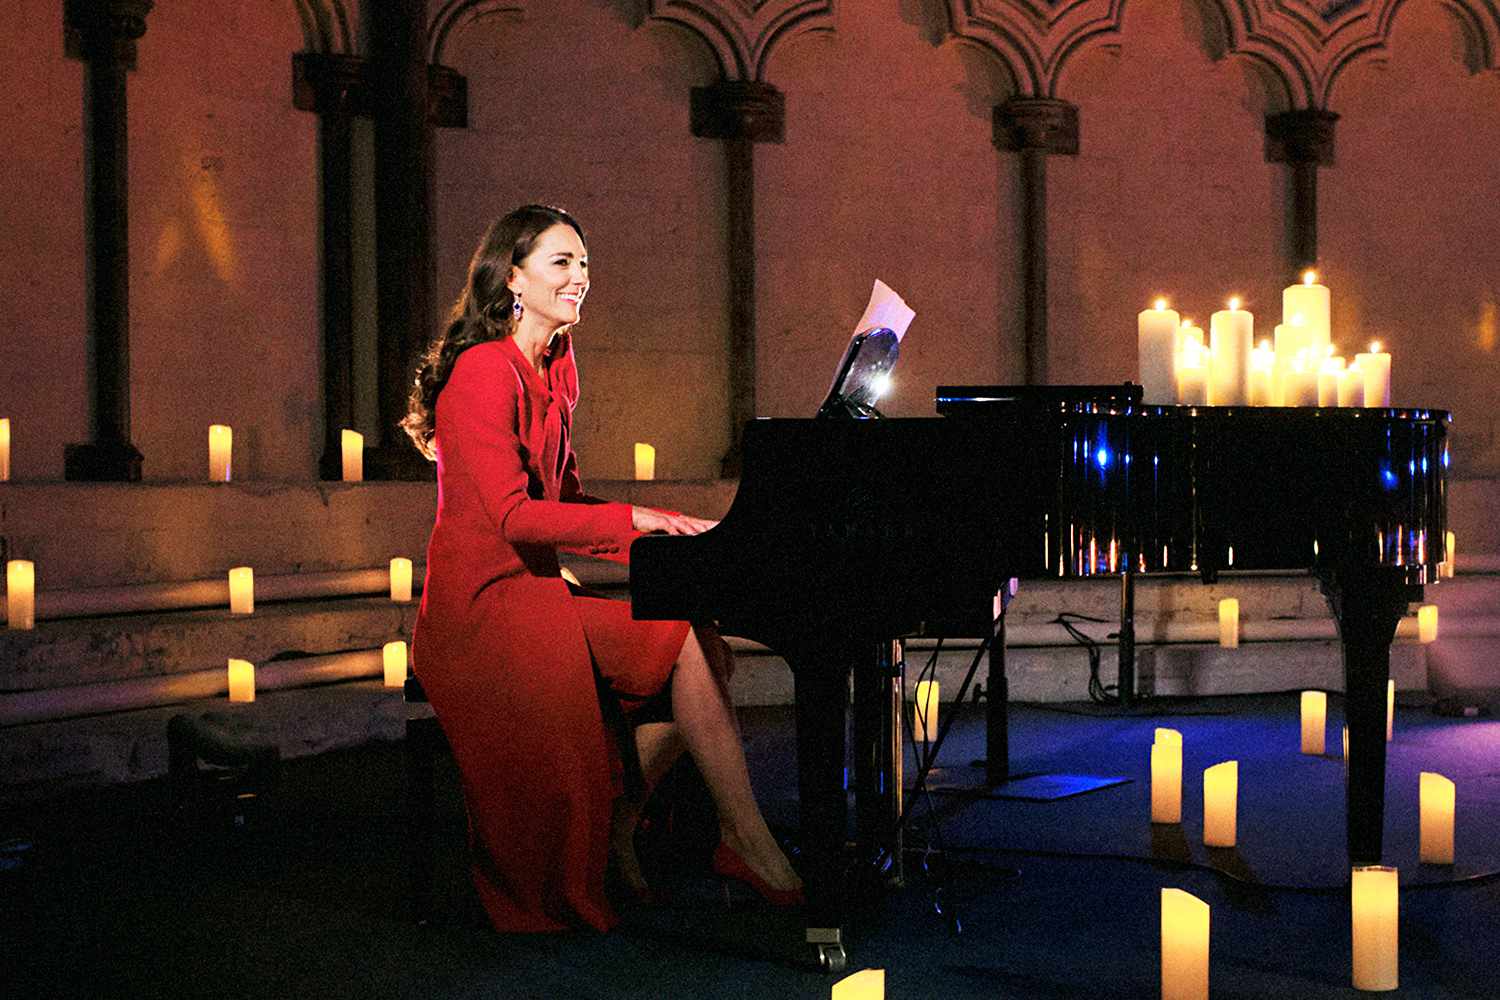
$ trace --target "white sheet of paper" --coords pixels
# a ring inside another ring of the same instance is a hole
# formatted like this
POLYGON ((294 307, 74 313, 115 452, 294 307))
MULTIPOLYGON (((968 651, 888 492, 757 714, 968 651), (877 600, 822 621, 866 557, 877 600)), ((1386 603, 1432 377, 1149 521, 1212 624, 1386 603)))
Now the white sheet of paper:
POLYGON ((855 334, 874 328, 890 328, 900 342, 915 315, 898 294, 883 282, 876 279, 869 302, 855 329, 855 334))

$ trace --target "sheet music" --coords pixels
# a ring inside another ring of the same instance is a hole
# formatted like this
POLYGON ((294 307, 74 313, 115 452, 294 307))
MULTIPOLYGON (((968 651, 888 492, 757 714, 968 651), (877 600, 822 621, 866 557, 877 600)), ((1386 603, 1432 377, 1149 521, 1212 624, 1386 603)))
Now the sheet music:
POLYGON ((854 331, 855 335, 866 330, 883 327, 891 329, 895 333, 898 345, 916 314, 898 294, 878 278, 874 284, 869 302, 854 331))

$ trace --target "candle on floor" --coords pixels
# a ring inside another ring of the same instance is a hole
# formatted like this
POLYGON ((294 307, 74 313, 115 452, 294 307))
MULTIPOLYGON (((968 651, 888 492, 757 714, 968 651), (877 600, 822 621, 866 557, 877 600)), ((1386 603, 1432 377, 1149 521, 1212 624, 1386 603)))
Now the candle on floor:
POLYGON ((923 680, 916 683, 914 713, 914 728, 917 739, 926 742, 931 742, 937 738, 938 724, 939 696, 940 689, 938 680, 923 680))
POLYGON ((7 628, 15 630, 29 630, 35 628, 35 568, 33 562, 26 560, 9 560, 6 565, 6 582, 7 628))
POLYGON ((208 431, 209 467, 209 480, 215 482, 230 482, 232 477, 232 429, 229 425, 211 424, 208 431))
POLYGON ((1288 286, 1283 290, 1283 318, 1290 323, 1294 317, 1301 317, 1306 330, 1307 348, 1313 357, 1320 359, 1326 355, 1330 337, 1330 293, 1327 287, 1318 283, 1316 272, 1308 269, 1303 275, 1301 283, 1288 286))
POLYGON ((1248 403, 1253 406, 1268 406, 1275 405, 1274 387, 1275 363, 1275 353, 1269 342, 1264 342, 1252 352, 1250 367, 1248 389, 1248 403))
POLYGON ((1399 894, 1397 869, 1383 866, 1354 867, 1351 880, 1352 952, 1353 988, 1363 991, 1387 991, 1398 989, 1398 942, 1399 894))
POLYGON ((9 418, 0 418, 0 482, 9 481, 10 475, 11 427, 9 418))
POLYGON ((1237 598, 1224 598, 1219 601, 1218 609, 1219 613, 1219 646, 1226 648, 1237 648, 1239 644, 1239 604, 1237 598))
POLYGON ((1175 355, 1180 317, 1177 311, 1167 308, 1167 300, 1158 297, 1153 308, 1138 313, 1138 359, 1140 382, 1143 388, 1143 402, 1150 404, 1170 404, 1176 401, 1175 368, 1175 355))
POLYGON ((231 614, 252 614, 254 610, 254 584, 253 569, 249 567, 237 567, 229 570, 228 577, 231 614))
POLYGON ((1209 398, 1208 380, 1209 376, 1209 358, 1207 349, 1197 341, 1185 338, 1177 357, 1177 402, 1181 405, 1207 405, 1209 398))
POLYGON ((1455 783, 1437 772, 1420 772, 1419 812, 1420 816, 1420 859, 1421 863, 1450 865, 1454 863, 1455 783))
POLYGON ((1203 774, 1204 818, 1203 836, 1205 847, 1234 847, 1236 842, 1237 815, 1238 761, 1227 761, 1205 769, 1203 774))
POLYGON ((885 1000, 885 973, 883 969, 865 969, 844 978, 832 986, 831 1000, 885 1000))
POLYGON ((1318 382, 1318 406, 1332 407, 1339 405, 1340 389, 1345 371, 1345 358, 1337 356, 1329 356, 1323 361, 1319 371, 1318 382))
POLYGON ((253 702, 255 698, 255 666, 247 660, 230 658, 228 662, 228 697, 231 702, 253 702))
POLYGON ((1248 386, 1251 354, 1253 345, 1253 314, 1240 308, 1240 299, 1230 298, 1227 309, 1214 312, 1211 317, 1210 326, 1209 400, 1212 405, 1244 405, 1248 400, 1248 386))
POLYGON ((636 441, 634 448, 635 479, 639 481, 654 480, 656 451, 653 445, 636 441))
POLYGON ((1438 607, 1433 604, 1426 604, 1419 607, 1418 616, 1419 642, 1430 643, 1436 640, 1438 633, 1438 607))
POLYGON ((1391 742, 1393 738, 1394 708, 1395 706, 1395 684, 1394 679, 1388 679, 1387 690, 1387 712, 1386 741, 1391 742))
POLYGON ((389 572, 390 599, 394 602, 405 603, 412 601, 412 584, 413 564, 409 558, 401 557, 391 558, 389 572))
POLYGON ((1157 729, 1157 740, 1151 747, 1150 760, 1152 781, 1151 786, 1151 823, 1172 824, 1181 822, 1181 793, 1182 747, 1181 734, 1174 730, 1157 729))
POLYGON ((1210 908, 1204 901, 1180 889, 1162 888, 1161 893, 1161 1000, 1207 1000, 1209 987, 1210 908))
POLYGON ((342 457, 342 480, 346 482, 358 482, 363 480, 363 464, 364 442, 363 435, 351 429, 343 429, 341 435, 342 457))
POLYGON ((1361 373, 1364 385, 1364 394, 1363 405, 1367 407, 1389 407, 1391 402, 1390 386, 1391 368, 1391 354, 1381 351, 1381 344, 1377 341, 1371 343, 1369 352, 1356 355, 1356 362, 1361 373))
POLYGON ((382 652, 384 677, 384 686, 389 687, 403 687, 408 675, 408 649, 406 641, 392 641, 384 644, 382 652))
POLYGON ((1301 750, 1302 754, 1321 755, 1325 752, 1325 738, 1327 694, 1322 691, 1302 691, 1301 696, 1301 750))

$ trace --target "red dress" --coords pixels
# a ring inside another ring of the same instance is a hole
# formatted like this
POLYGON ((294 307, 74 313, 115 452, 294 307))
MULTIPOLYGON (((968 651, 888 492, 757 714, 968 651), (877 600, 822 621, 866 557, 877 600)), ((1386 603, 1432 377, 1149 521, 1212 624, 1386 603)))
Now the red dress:
POLYGON ((583 495, 570 442, 571 415, 578 397, 577 373, 568 336, 561 333, 551 347, 545 377, 538 374, 511 338, 477 345, 462 352, 436 404, 435 437, 439 489, 436 521, 428 547, 424 595, 414 633, 414 665, 456 756, 469 813, 474 883, 495 927, 503 931, 547 931, 586 925, 605 930, 617 920, 603 893, 613 799, 622 793, 618 749, 601 716, 594 673, 596 667, 628 709, 663 689, 690 626, 684 622, 633 621, 628 603, 576 595, 559 575, 558 548, 624 561, 633 537, 630 506, 583 495))

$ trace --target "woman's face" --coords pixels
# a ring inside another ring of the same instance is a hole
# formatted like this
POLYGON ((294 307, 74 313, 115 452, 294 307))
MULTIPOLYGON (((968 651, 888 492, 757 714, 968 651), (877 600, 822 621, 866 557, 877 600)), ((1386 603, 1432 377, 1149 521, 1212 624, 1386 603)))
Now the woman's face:
POLYGON ((575 324, 580 318, 581 305, 589 287, 587 254, 582 240, 571 226, 559 223, 543 231, 537 238, 528 257, 518 266, 513 266, 508 285, 522 305, 524 313, 555 328, 575 324))

